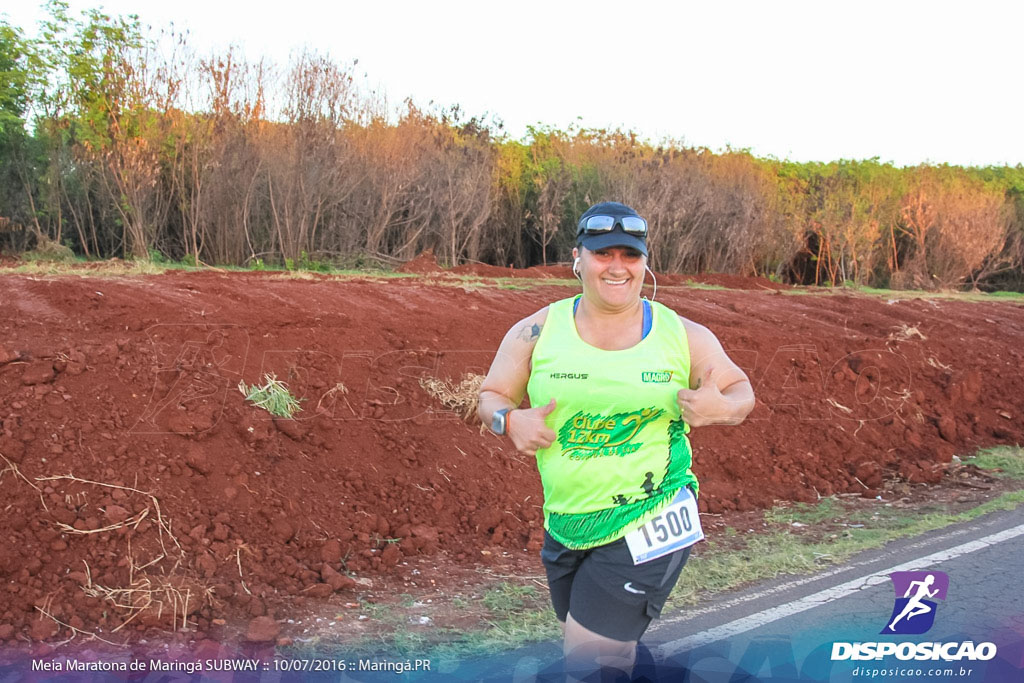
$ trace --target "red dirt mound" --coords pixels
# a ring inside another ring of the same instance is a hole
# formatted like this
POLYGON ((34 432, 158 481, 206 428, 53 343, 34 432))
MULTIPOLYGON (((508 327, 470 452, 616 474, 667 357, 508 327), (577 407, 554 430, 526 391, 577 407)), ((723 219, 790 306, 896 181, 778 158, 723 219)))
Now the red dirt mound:
POLYGON ((481 277, 500 278, 561 279, 570 279, 574 277, 570 267, 563 265, 537 266, 521 269, 477 263, 466 264, 447 269, 438 263, 435 256, 431 250, 427 250, 411 260, 401 265, 397 270, 402 273, 440 275, 444 274, 469 275, 481 277))
POLYGON ((460 274, 476 275, 482 277, 493 277, 541 279, 572 279, 574 276, 570 267, 566 265, 535 266, 523 269, 495 266, 484 264, 467 264, 453 268, 449 272, 460 274))
MULTIPOLYGON (((534 464, 507 443, 445 409, 420 386, 424 377, 458 381, 466 373, 483 374, 507 326, 552 300, 573 294, 573 288, 547 285, 524 291, 434 286, 415 280, 297 280, 254 274, 170 273, 134 278, 0 276, 0 486, 5 506, 0 522, 0 638, 9 642, 68 638, 73 629, 117 639, 175 627, 213 638, 225 622, 267 615, 279 618, 327 600, 344 604, 369 588, 419 581, 430 566, 439 585, 450 569, 534 555, 539 545, 541 494, 534 464), (257 382, 268 372, 287 383, 303 408, 293 420, 279 420, 245 401, 236 385, 257 382)), ((766 291, 668 290, 658 298, 682 314, 711 327, 754 382, 759 405, 743 427, 694 430, 695 469, 702 481, 701 508, 710 514, 846 492, 873 496, 883 480, 937 481, 953 454, 993 443, 1022 443, 1024 311, 1020 305, 836 296, 785 296, 766 291)))
POLYGON ((406 262, 397 268, 397 272, 412 274, 428 274, 443 273, 447 271, 439 265, 432 250, 428 250, 423 252, 416 257, 406 262))

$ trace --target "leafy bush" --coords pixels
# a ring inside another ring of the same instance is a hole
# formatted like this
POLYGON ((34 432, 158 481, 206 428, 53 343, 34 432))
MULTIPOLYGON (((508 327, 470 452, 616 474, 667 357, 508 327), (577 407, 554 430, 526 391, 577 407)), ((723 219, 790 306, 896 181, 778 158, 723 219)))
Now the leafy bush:
POLYGON ((46 261, 69 262, 74 260, 75 256, 71 248, 50 239, 44 235, 38 239, 37 244, 34 250, 25 254, 24 257, 26 261, 46 261))

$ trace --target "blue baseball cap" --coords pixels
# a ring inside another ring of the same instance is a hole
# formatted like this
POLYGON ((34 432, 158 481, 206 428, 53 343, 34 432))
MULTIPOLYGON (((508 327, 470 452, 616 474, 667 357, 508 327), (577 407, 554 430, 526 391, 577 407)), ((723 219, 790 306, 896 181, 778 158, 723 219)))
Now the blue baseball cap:
POLYGON ((580 218, 577 230, 577 244, 585 247, 589 250, 594 251, 615 246, 631 248, 647 256, 648 252, 646 243, 647 231, 647 223, 634 209, 620 202, 602 202, 589 207, 580 218))

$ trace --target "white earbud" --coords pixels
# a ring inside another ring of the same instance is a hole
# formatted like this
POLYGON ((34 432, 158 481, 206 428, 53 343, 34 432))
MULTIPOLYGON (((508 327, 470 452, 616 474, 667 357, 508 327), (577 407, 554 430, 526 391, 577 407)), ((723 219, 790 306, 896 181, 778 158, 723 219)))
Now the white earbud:
POLYGON ((572 267, 572 271, 577 278, 581 280, 581 276, 578 270, 578 268, 580 261, 580 257, 576 257, 573 263, 572 267))
POLYGON ((653 282, 653 292, 651 297, 651 301, 655 301, 657 290, 657 285, 656 278, 654 272, 650 268, 645 265, 646 270, 651 274, 653 282))

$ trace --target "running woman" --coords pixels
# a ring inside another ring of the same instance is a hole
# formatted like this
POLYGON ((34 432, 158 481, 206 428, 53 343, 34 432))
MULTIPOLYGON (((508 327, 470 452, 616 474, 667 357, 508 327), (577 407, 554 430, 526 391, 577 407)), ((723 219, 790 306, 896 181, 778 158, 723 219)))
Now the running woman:
POLYGON ((569 678, 583 678, 603 668, 631 674, 638 642, 652 620, 658 616, 689 555, 691 545, 702 538, 695 500, 698 490, 687 434, 691 427, 740 424, 754 406, 754 394, 747 376, 726 354, 713 332, 640 295, 648 262, 647 222, 628 206, 617 202, 602 202, 587 209, 578 224, 573 270, 582 283, 582 294, 553 303, 513 325, 503 339, 480 391, 479 417, 497 434, 508 436, 519 451, 536 457, 544 492, 545 542, 540 556, 546 570, 553 608, 564 632, 563 649, 569 678), (532 408, 518 408, 528 393, 532 408))

